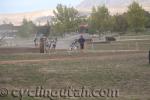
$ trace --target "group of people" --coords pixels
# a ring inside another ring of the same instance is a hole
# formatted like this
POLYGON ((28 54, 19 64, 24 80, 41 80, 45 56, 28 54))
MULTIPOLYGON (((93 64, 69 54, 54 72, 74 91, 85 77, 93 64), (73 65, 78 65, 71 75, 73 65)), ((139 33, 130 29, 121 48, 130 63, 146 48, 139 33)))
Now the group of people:
MULTIPOLYGON (((48 52, 50 50, 55 50, 56 49, 57 39, 57 38, 49 40, 47 37, 43 38, 45 37, 41 37, 44 39, 43 43, 44 41, 43 46, 45 51, 48 52)), ((34 40, 35 47, 39 47, 40 46, 40 42, 42 42, 36 38, 34 40)))
POLYGON ((79 47, 80 46, 80 49, 83 50, 84 48, 85 40, 83 36, 81 35, 79 39, 75 39, 71 45, 70 46, 70 50, 77 50, 79 47), (79 46, 77 45, 78 43, 81 44, 79 46))
POLYGON ((57 38, 50 40, 47 38, 46 37, 45 46, 45 50, 47 53, 51 50, 55 50, 56 48, 57 42, 57 38))
MULTIPOLYGON (((79 39, 76 39, 71 43, 70 48, 71 52, 72 50, 76 50, 80 47, 81 50, 85 49, 84 48, 85 40, 83 36, 81 35, 79 39), (79 46, 78 44, 79 42, 79 46)), ((45 46, 44 47, 46 52, 49 52, 51 50, 55 50, 56 48, 57 42, 57 38, 50 40, 47 38, 45 38, 45 43, 44 44, 45 46)), ((39 46, 38 45, 38 40, 36 37, 34 40, 35 47, 39 46)))

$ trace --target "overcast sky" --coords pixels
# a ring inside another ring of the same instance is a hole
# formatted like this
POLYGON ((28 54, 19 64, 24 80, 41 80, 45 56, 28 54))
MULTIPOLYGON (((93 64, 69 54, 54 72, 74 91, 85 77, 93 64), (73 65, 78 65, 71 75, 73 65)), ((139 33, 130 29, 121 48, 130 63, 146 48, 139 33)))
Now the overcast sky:
POLYGON ((68 6, 76 6, 83 0, 0 0, 0 13, 13 13, 28 12, 40 10, 43 10, 54 9, 58 3, 64 4, 68 6))

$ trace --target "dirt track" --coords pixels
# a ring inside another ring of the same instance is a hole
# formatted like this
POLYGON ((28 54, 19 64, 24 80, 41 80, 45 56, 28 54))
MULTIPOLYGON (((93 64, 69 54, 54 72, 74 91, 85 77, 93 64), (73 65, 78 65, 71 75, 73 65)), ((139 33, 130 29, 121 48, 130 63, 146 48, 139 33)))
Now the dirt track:
POLYGON ((26 60, 28 59, 22 60, 18 60, 20 59, 16 60, 2 61, 0 61, 0 64, 10 64, 25 63, 45 63, 51 61, 68 61, 77 60, 92 59, 104 60, 107 59, 107 60, 114 59, 127 59, 132 58, 134 59, 139 57, 146 58, 148 54, 147 53, 139 52, 122 52, 120 53, 101 54, 99 53, 96 55, 89 55, 73 56, 66 56, 62 57, 64 56, 58 57, 60 56, 52 57, 48 58, 40 59, 26 60))
POLYGON ((39 53, 39 48, 33 48, 21 47, 22 48, 18 47, 19 48, 15 47, 11 47, 13 48, 0 48, 0 54, 8 54, 21 53, 39 53))

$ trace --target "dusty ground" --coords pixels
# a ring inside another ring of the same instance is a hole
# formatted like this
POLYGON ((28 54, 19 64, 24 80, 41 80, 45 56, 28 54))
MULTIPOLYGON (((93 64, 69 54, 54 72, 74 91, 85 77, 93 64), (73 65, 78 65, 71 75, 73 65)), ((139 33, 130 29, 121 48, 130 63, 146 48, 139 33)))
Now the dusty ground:
POLYGON ((21 53, 39 53, 39 49, 38 48, 24 47, 4 47, 6 48, 2 47, 0 49, 0 54, 8 54, 21 53))
MULTIPOLYGON (((68 54, 68 52, 59 52, 50 55, 44 54, 4 54, 0 56, 0 88, 6 88, 10 90, 18 88, 34 88, 37 86, 43 86, 49 88, 59 88, 57 89, 64 88, 70 86, 76 87, 80 87, 84 86, 92 88, 115 88, 120 90, 120 98, 61 98, 61 100, 100 100, 98 99, 105 100, 150 100, 150 95, 149 97, 150 89, 150 66, 148 63, 148 51, 127 51, 97 52, 89 51, 87 52, 80 52, 76 53, 72 52, 73 53, 68 54)), ((45 98, 32 98, 25 96, 22 100, 50 100, 45 98)), ((14 98, 10 96, 4 98, 0 97, 0 100, 18 100, 18 98, 14 98)), ((57 97, 56 100, 60 100, 57 97)))
MULTIPOLYGON (((148 55, 148 51, 116 51, 100 52, 83 52, 73 53, 75 52, 69 53, 66 51, 67 53, 66 54, 64 53, 60 55, 61 54, 50 54, 52 55, 48 54, 42 55, 43 56, 41 59, 40 55, 33 56, 35 55, 33 54, 24 54, 29 56, 27 56, 22 58, 19 58, 25 55, 17 55, 19 56, 13 59, 12 57, 16 55, 14 54, 15 55, 11 54, 13 55, 8 55, 8 57, 5 61, 1 55, 0 60, 0 64, 9 64, 26 63, 41 63, 51 61, 66 61, 87 59, 91 59, 95 58, 104 60, 105 59, 112 59, 125 58, 129 58, 138 54, 139 55, 148 55), (30 59, 27 58, 30 57, 30 59)), ((2 55, 5 56, 7 55, 2 55)))

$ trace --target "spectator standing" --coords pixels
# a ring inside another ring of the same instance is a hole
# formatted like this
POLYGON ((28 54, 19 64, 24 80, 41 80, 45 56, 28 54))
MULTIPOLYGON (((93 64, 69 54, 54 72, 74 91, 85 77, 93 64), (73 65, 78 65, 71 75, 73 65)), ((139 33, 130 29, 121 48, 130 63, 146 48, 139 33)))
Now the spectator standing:
POLYGON ((81 35, 78 41, 80 45, 80 49, 83 50, 84 48, 85 40, 83 36, 81 35))

